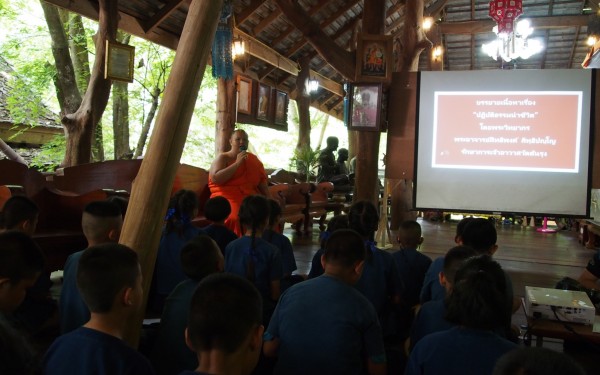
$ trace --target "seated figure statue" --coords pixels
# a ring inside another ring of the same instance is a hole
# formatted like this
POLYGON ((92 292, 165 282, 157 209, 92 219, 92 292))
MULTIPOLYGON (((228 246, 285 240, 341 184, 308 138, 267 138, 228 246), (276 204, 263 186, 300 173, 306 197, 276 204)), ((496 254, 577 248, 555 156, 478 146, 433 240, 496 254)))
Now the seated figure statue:
POLYGON ((327 147, 320 152, 319 159, 319 169, 317 177, 317 182, 330 181, 336 186, 340 186, 349 185, 350 183, 347 170, 345 166, 345 162, 348 158, 348 151, 345 149, 340 149, 338 153, 338 158, 337 162, 333 152, 337 150, 339 142, 338 138, 334 136, 327 137, 327 147), (339 167, 343 165, 343 170, 339 167))

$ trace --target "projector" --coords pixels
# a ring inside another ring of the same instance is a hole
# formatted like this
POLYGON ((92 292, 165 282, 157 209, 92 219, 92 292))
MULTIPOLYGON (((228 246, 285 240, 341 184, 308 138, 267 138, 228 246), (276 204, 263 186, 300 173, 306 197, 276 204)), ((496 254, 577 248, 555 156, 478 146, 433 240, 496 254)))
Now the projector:
POLYGON ((593 324, 595 316, 595 308, 588 296, 585 292, 525 286, 525 304, 526 314, 530 317, 537 319, 544 319, 557 320, 565 322, 586 324, 590 325, 593 324))

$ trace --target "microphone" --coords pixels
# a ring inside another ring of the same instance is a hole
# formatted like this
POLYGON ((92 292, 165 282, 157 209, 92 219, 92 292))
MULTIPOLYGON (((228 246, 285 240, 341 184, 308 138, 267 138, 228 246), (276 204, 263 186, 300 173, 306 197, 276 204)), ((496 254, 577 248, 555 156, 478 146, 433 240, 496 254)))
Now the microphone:
POLYGON ((247 146, 244 145, 239 147, 240 151, 247 151, 247 146))

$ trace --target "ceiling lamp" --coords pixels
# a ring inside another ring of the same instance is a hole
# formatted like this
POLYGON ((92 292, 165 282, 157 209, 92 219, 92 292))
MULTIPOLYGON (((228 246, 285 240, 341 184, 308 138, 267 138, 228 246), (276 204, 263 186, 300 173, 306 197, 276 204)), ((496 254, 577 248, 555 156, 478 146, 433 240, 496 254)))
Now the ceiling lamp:
POLYGON ((500 57, 507 62, 519 58, 527 59, 534 54, 538 53, 544 48, 540 40, 527 38, 534 32, 528 20, 521 20, 515 25, 516 20, 522 13, 522 0, 491 0, 489 14, 498 24, 492 29, 497 36, 495 40, 482 46, 483 51, 496 60, 500 57))
POLYGON ((319 82, 316 78, 312 78, 308 80, 308 92, 309 94, 318 90, 319 86, 319 82))
POLYGON ((433 17, 424 17, 423 20, 422 24, 423 30, 427 32, 428 31, 430 30, 434 23, 434 21, 433 17))
POLYGON ((245 43, 243 39, 238 37, 234 39, 232 43, 232 58, 236 60, 236 57, 241 56, 245 54, 245 43))

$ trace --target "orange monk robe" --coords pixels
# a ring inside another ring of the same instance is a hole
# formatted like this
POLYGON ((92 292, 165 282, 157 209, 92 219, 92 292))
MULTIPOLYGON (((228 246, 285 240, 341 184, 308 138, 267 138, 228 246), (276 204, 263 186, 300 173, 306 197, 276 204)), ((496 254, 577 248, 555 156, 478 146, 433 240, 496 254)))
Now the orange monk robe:
POLYGON ((215 184, 210 177, 208 182, 211 193, 211 197, 222 196, 228 200, 231 206, 231 213, 225 221, 225 225, 239 236, 243 235, 239 222, 238 213, 243 199, 247 196, 261 193, 257 186, 267 183, 267 177, 262 163, 254 154, 248 153, 248 157, 238 168, 232 177, 225 184, 221 185, 215 184))

